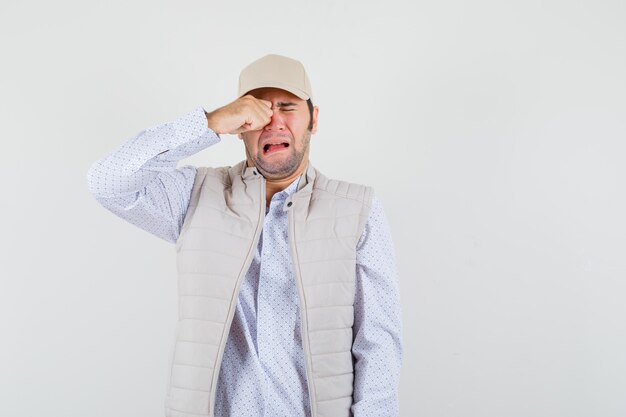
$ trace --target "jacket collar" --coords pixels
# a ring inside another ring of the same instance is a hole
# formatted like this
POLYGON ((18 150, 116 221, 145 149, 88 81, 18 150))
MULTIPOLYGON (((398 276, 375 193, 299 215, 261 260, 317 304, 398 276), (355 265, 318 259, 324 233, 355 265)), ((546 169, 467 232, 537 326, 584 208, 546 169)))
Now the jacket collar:
MULTIPOLYGON (((298 187, 295 193, 300 194, 311 194, 314 181, 317 175, 317 171, 313 165, 311 164, 309 159, 309 163, 301 175, 298 183, 298 187)), ((262 177, 255 166, 249 167, 247 165, 247 160, 242 160, 230 169, 231 174, 240 175, 244 182, 258 180, 262 177)))

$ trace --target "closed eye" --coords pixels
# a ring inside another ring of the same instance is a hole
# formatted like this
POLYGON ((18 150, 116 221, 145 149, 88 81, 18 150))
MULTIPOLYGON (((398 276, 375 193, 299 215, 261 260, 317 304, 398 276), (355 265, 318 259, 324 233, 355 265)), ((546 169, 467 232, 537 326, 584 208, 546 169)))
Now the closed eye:
POLYGON ((277 102, 275 106, 284 111, 291 111, 296 109, 297 105, 297 103, 293 102, 277 102))

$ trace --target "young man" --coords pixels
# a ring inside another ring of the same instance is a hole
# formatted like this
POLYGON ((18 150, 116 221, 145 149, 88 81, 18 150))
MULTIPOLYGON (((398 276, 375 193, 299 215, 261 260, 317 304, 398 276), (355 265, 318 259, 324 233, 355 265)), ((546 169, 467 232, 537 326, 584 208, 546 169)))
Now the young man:
POLYGON ((200 107, 174 121, 145 130, 91 166, 88 174, 89 190, 106 209, 149 232, 176 245, 179 280, 179 318, 164 413, 170 417, 225 416, 301 416, 324 417, 398 416, 398 385, 402 353, 399 293, 394 248, 385 214, 371 187, 328 178, 309 163, 309 142, 317 127, 318 108, 312 104, 310 83, 302 63, 280 55, 267 55, 241 70, 238 99, 209 113, 200 107), (221 141, 220 134, 237 134, 245 145, 246 159, 235 165, 214 168, 186 166, 176 169, 180 160, 221 141))

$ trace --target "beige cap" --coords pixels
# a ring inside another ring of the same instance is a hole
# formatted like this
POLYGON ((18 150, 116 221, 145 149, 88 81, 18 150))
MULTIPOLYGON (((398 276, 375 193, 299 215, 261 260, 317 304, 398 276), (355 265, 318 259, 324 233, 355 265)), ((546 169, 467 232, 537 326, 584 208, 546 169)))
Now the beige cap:
POLYGON ((312 98, 312 94, 310 82, 304 67, 301 62, 294 59, 283 56, 273 54, 269 54, 251 63, 240 72, 239 81, 238 97, 241 97, 253 89, 265 87, 273 87, 282 89, 290 92, 304 100, 312 98))

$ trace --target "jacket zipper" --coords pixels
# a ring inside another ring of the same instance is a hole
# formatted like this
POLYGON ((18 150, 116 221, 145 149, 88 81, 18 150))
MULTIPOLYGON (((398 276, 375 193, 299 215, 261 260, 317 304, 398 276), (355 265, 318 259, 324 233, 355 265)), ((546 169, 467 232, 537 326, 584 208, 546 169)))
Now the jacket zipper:
POLYGON ((213 374, 213 380, 211 384, 211 391, 209 401, 209 417, 214 417, 215 401, 217 385, 226 343, 234 315, 240 289, 244 277, 252 261, 254 254, 254 249, 257 246, 264 220, 266 200, 265 193, 265 181, 264 177, 260 176, 261 185, 260 187, 260 207, 259 220, 255 231, 255 235, 246 260, 237 281, 234 294, 229 309, 229 314, 224 331, 225 333, 218 350, 218 357, 216 363, 216 367, 213 374))
POLYGON ((312 377, 313 377, 310 352, 310 348, 308 336, 307 314, 305 306, 305 302, 304 291, 299 266, 299 261, 297 255, 297 249, 295 243, 294 233, 295 227, 295 221, 293 211, 293 207, 288 213, 289 224, 288 235, 297 287, 300 301, 301 339, 304 353, 304 357, 307 380, 307 385, 309 396, 309 401, 311 417, 317 416, 317 412, 312 377))

